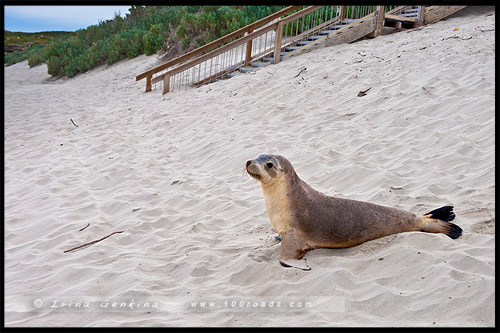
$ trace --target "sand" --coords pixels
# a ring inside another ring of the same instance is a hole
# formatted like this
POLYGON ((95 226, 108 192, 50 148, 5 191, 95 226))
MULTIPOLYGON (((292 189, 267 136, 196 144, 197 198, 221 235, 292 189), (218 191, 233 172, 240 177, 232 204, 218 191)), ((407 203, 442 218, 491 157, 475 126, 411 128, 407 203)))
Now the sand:
POLYGON ((29 69, 27 61, 5 68, 5 175, 5 326, 494 326, 495 242, 495 141, 494 8, 470 7, 434 25, 310 52, 248 74, 193 89, 161 95, 161 89, 144 94, 145 81, 136 82, 134 76, 156 64, 157 56, 144 56, 101 67, 70 79, 50 80, 45 64, 29 69), (283 268, 278 261, 280 247, 266 213, 260 184, 244 173, 245 161, 262 153, 282 154, 291 161, 300 177, 317 189, 330 195, 366 201, 419 213, 450 204, 455 206, 456 222, 463 230, 463 236, 455 241, 444 235, 412 232, 389 236, 347 249, 316 249, 305 254, 311 271, 283 268), (73 247, 105 237, 115 231, 125 231, 90 246, 66 253, 62 252, 73 247), (358 92, 371 87, 366 96, 357 97, 358 92))

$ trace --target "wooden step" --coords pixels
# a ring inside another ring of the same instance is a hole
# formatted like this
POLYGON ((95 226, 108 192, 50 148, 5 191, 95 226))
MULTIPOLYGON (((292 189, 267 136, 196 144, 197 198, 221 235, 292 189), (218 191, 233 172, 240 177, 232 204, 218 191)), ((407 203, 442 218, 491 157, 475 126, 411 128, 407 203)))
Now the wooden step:
POLYGON ((240 70, 239 71, 243 73, 247 73, 252 71, 255 69, 246 67, 242 67, 238 69, 240 70))
POLYGON ((306 45, 311 43, 312 41, 307 40, 305 41, 299 41, 298 40, 297 45, 302 45, 300 46, 306 45))
POLYGON ((348 24, 342 24, 338 25, 334 25, 329 27, 329 28, 334 29, 339 29, 344 27, 348 24))
POLYGON ((274 59, 273 57, 263 57, 262 60, 264 62, 268 62, 273 63, 274 59))
POLYGON ((250 66, 255 67, 262 67, 270 64, 270 62, 252 62, 251 61, 250 66))
POLYGON ((299 46, 287 46, 286 48, 285 46, 285 51, 289 51, 289 52, 302 48, 299 46))
POLYGON ((406 17, 394 15, 386 15, 384 19, 384 21, 394 21, 407 22, 411 23, 416 21, 416 18, 412 17, 406 17))
POLYGON ((319 31, 319 34, 322 35, 327 35, 340 29, 334 29, 332 30, 325 30, 319 31))
POLYGON ((397 16, 410 17, 414 17, 414 18, 418 17, 418 13, 402 13, 404 14, 400 14, 397 16))
MULTIPOLYGON (((347 25, 337 25, 332 27, 340 27, 337 29, 333 29, 323 30, 318 33, 321 35, 327 35, 336 31, 340 29, 341 28, 345 27, 347 25)), ((345 30, 346 31, 359 25, 361 23, 358 23, 345 30)), ((371 19, 372 18, 368 19, 365 22, 371 19)))

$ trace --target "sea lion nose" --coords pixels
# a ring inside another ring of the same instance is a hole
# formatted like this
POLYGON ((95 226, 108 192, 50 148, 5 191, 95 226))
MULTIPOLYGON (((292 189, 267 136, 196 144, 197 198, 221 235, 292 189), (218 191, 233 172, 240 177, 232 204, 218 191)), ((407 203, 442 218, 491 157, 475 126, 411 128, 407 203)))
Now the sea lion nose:
POLYGON ((250 160, 249 159, 246 163, 246 167, 248 167, 251 163, 252 165, 252 161, 250 160))

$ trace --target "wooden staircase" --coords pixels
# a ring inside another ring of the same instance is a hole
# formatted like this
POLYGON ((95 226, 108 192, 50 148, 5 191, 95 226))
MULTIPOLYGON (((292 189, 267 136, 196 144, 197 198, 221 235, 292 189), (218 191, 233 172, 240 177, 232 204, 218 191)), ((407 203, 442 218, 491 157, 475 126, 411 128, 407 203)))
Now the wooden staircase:
POLYGON ((276 64, 292 56, 321 47, 353 42, 363 37, 376 37, 381 34, 382 26, 409 29, 436 22, 467 6, 291 6, 186 54, 162 64, 136 76, 137 81, 146 78, 146 92, 152 91, 152 85, 161 84, 163 94, 173 91, 194 87, 258 70, 271 64, 276 64))

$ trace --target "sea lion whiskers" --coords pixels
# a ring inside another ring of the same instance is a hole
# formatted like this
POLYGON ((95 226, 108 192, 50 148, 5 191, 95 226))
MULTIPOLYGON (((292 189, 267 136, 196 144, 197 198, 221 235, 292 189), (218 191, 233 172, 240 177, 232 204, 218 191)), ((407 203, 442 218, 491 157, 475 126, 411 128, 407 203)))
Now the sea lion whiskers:
POLYGON ((242 175, 247 175, 253 178, 255 181, 259 181, 259 179, 255 177, 260 177, 260 175, 250 173, 245 166, 244 169, 242 171, 242 175))

